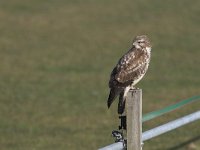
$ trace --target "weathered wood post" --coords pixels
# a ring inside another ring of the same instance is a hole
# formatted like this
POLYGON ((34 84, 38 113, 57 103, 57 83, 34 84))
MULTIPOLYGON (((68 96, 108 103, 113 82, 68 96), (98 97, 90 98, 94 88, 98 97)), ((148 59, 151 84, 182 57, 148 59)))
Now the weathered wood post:
POLYGON ((126 105, 127 129, 127 150, 142 150, 142 90, 140 89, 129 90, 126 100, 126 105))

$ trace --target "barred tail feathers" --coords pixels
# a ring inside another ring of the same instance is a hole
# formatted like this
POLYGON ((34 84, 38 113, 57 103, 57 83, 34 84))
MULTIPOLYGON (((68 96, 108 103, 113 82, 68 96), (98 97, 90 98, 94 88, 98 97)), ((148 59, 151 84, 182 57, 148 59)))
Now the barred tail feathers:
POLYGON ((110 108, 111 105, 118 95, 120 94, 121 90, 122 89, 116 88, 111 88, 110 93, 108 98, 107 103, 108 108, 110 108))

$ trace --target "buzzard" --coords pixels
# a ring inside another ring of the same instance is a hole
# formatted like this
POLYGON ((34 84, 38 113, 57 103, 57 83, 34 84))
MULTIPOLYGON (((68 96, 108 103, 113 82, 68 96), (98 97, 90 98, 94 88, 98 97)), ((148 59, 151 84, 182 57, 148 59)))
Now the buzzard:
POLYGON ((150 60, 151 52, 151 45, 149 40, 147 36, 146 35, 142 35, 140 36, 136 36, 134 40, 133 41, 133 45, 128 52, 123 55, 118 62, 111 73, 109 83, 110 93, 107 102, 108 109, 110 107, 112 103, 119 94, 118 113, 118 114, 122 114, 124 112, 126 96, 129 90, 131 89, 135 89, 135 85, 142 79, 146 72, 148 68, 150 60))

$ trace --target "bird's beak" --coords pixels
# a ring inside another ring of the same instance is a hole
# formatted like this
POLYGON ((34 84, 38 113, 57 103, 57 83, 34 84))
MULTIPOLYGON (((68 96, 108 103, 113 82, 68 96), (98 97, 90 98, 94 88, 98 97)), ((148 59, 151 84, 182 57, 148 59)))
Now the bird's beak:
POLYGON ((140 49, 140 47, 136 41, 135 43, 134 41, 133 46, 138 49, 139 47, 140 49))
POLYGON ((136 46, 137 43, 135 42, 134 41, 133 46, 136 46))

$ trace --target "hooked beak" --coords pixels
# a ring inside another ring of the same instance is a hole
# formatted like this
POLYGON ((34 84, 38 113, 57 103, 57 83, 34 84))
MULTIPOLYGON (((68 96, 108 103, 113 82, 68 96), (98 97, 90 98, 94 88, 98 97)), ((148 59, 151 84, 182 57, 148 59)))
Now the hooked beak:
POLYGON ((135 42, 134 41, 133 46, 138 49, 141 48, 140 45, 139 46, 137 42, 135 42))
POLYGON ((133 46, 136 46, 138 44, 135 42, 134 41, 133 46))

